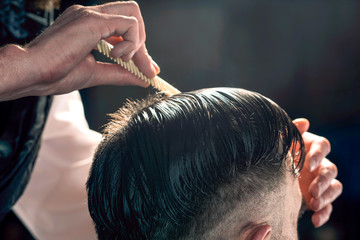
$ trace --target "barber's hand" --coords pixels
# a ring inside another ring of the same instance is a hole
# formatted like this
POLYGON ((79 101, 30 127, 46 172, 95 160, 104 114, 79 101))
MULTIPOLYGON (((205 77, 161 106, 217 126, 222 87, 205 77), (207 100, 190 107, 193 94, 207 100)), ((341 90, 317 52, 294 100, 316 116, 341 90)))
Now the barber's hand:
POLYGON ((309 124, 308 120, 304 119, 297 119, 293 121, 302 135, 307 152, 304 167, 300 172, 299 181, 301 191, 305 199, 307 206, 307 208, 314 211, 312 218, 312 221, 315 227, 319 227, 328 221, 332 211, 332 203, 342 192, 342 184, 336 179, 337 173, 337 166, 325 158, 330 152, 330 143, 326 138, 318 136, 308 132, 309 124))
MULTIPOLYGON (((60 94, 97 85, 139 85, 145 87, 149 85, 124 69, 120 65, 97 62, 90 53, 95 47, 99 40, 111 38, 111 43, 116 43, 111 53, 112 57, 120 57, 126 61, 132 59, 143 73, 151 79, 159 72, 159 68, 149 55, 145 46, 145 29, 139 6, 133 1, 128 2, 118 2, 95 6, 87 7, 76 5, 69 8, 48 28, 39 36, 24 48, 26 58, 16 70, 20 69, 26 79, 21 79, 16 82, 7 81, 15 86, 9 86, 11 91, 16 91, 20 94, 7 98, 17 98, 22 96, 60 94), (124 41, 115 41, 120 35, 124 41)), ((19 60, 24 58, 19 56, 19 60)))

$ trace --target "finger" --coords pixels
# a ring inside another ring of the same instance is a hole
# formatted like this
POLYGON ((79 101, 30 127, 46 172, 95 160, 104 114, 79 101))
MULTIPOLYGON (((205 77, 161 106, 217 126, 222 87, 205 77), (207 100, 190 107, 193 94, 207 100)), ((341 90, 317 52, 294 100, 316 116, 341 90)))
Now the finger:
POLYGON ((336 178, 338 173, 338 171, 336 165, 331 162, 327 159, 323 159, 323 160, 317 173, 317 176, 310 185, 309 187, 309 191, 312 197, 314 198, 318 198, 330 187, 332 180, 336 178))
POLYGON ((113 28, 107 33, 107 37, 113 35, 118 36, 122 36, 123 40, 114 46, 111 52, 111 56, 114 58, 121 57, 126 61, 129 61, 140 47, 139 42, 138 23, 135 17, 115 17, 113 15, 108 17, 109 20, 108 25, 109 28, 113 28), (123 24, 123 27, 118 26, 114 26, 113 20, 118 20, 118 24, 123 24), (124 31, 124 27, 126 24, 126 31, 124 31))
POLYGON ((343 187, 341 183, 337 179, 333 179, 330 186, 318 199, 312 198, 310 202, 311 209, 315 211, 317 211, 323 208, 330 203, 332 203, 342 192, 343 187))
POLYGON ((147 87, 150 85, 149 84, 137 77, 135 75, 128 71, 122 68, 120 65, 114 64, 105 63, 97 62, 96 70, 96 74, 93 79, 92 84, 92 86, 101 85, 115 85, 119 86, 130 85, 135 85, 143 87, 147 87))
MULTIPOLYGON (((97 42, 101 39, 105 39, 111 36, 122 36, 126 37, 126 40, 121 42, 115 46, 111 54, 114 58, 124 55, 133 55, 136 50, 140 47, 139 42, 138 24, 136 18, 123 16, 101 14, 81 7, 78 11, 82 13, 74 12, 74 15, 81 15, 74 20, 70 26, 62 27, 66 30, 66 34, 43 34, 38 37, 38 41, 33 41, 36 45, 36 42, 42 41, 41 48, 44 51, 60 57, 54 58, 57 62, 62 62, 62 68, 64 64, 70 67, 76 65, 87 56, 90 51, 94 48, 97 42), (57 53, 61 51, 61 55, 57 53), (71 43, 69 42, 71 38, 71 43)), ((56 29, 55 24, 46 31, 48 32, 55 31, 56 29)))
POLYGON ((93 7, 93 9, 102 13, 113 15, 121 15, 130 17, 134 17, 137 19, 139 26, 139 44, 142 45, 145 41, 146 38, 145 27, 141 13, 139 6, 135 1, 129 1, 125 2, 120 2, 110 3, 93 7))
MULTIPOLYGON (((144 87, 148 87, 149 85, 128 71, 119 66, 121 65, 98 62, 94 60, 93 56, 89 55, 90 56, 85 59, 72 70, 65 78, 61 80, 61 87, 71 84, 73 85, 69 88, 80 89, 100 85, 116 85, 120 86, 127 85, 136 85, 144 87)), ((67 92, 66 88, 64 92, 67 92)))
POLYGON ((149 55, 146 49, 145 45, 144 44, 134 56, 133 60, 134 62, 141 72, 143 72, 148 78, 152 78, 154 77, 158 74, 159 70, 156 69, 157 64, 155 63, 149 55))
MULTIPOLYGON (((158 65, 152 60, 151 56, 149 56, 144 44, 134 56, 133 59, 137 67, 138 66, 140 70, 140 71, 144 73, 148 78, 152 78, 156 76, 156 75, 160 73, 160 69, 158 65)), ((114 37, 114 36, 107 39, 105 40, 111 44, 116 44, 121 42, 124 40, 120 37, 114 37)), ((121 57, 124 61, 125 56, 121 57)))
POLYGON ((80 8, 78 13, 73 13, 80 15, 76 22, 74 21, 72 25, 68 29, 69 34, 63 34, 64 42, 68 42, 69 36, 76 36, 76 39, 72 43, 72 48, 76 49, 80 49, 85 46, 90 49, 86 50, 86 55, 100 39, 107 39, 113 36, 122 37, 124 41, 119 41, 114 47, 111 54, 114 58, 126 55, 130 55, 130 57, 140 48, 141 44, 139 41, 139 32, 138 21, 135 17, 119 15, 101 14, 88 8, 80 8), (86 31, 80 30, 78 29, 86 29, 86 31))
POLYGON ((319 211, 315 212, 312 216, 312 222, 317 229, 319 227, 326 223, 329 219, 333 208, 332 205, 333 204, 329 204, 324 207, 324 208, 319 211))
MULTIPOLYGON (((124 61, 128 61, 131 59, 132 59, 136 49, 132 50, 131 49, 131 44, 127 43, 124 44, 126 45, 120 45, 120 47, 116 50, 114 51, 120 51, 120 55, 121 57, 124 61), (130 49, 130 51, 123 50, 127 48, 128 46, 130 49), (123 52, 131 52, 129 53, 124 55, 123 52), (124 49, 121 49, 122 48, 124 49)), ((118 36, 113 36, 104 40, 109 43, 114 46, 115 46, 123 42, 124 40, 121 36, 117 37, 118 36)))
MULTIPOLYGON (((294 125, 296 126, 301 135, 309 129, 310 124, 308 120, 304 118, 299 118, 294 120, 293 121, 294 125)), ((293 153, 298 153, 300 149, 300 144, 297 142, 290 150, 290 151, 292 154, 295 148, 295 152, 293 153)), ((308 161, 305 161, 305 165, 306 163, 308 161)), ((295 159, 295 156, 294 157, 295 159)))
POLYGON ((308 120, 304 118, 300 118, 293 120, 293 122, 301 134, 302 134, 307 131, 308 131, 308 130, 310 126, 310 124, 308 120))
POLYGON ((307 162, 305 162, 305 167, 308 167, 312 173, 321 163, 322 159, 326 157, 330 152, 331 151, 331 147, 330 143, 327 139, 308 132, 303 133, 303 137, 307 152, 306 156, 307 162))

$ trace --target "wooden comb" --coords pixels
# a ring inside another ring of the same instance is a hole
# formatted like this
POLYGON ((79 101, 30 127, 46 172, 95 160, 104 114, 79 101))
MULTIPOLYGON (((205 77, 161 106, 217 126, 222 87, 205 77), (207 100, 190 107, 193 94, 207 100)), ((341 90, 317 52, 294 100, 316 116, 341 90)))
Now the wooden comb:
POLYGON ((169 96, 170 96, 181 93, 180 91, 167 82, 161 78, 157 76, 151 79, 145 76, 139 69, 132 60, 126 62, 124 61, 119 57, 115 59, 110 56, 110 53, 113 47, 111 44, 103 40, 100 40, 97 44, 97 50, 104 55, 127 70, 160 91, 169 96))

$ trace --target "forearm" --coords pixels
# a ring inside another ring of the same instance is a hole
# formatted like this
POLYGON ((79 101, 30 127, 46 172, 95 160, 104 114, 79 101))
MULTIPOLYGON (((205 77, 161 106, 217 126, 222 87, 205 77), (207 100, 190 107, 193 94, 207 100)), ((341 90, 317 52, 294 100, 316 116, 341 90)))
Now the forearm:
POLYGON ((31 58, 30 54, 26 49, 14 44, 11 44, 1 48, 0 49, 0 101, 13 100, 22 97, 33 95, 35 92, 34 79, 39 78, 39 74, 38 68, 31 58))

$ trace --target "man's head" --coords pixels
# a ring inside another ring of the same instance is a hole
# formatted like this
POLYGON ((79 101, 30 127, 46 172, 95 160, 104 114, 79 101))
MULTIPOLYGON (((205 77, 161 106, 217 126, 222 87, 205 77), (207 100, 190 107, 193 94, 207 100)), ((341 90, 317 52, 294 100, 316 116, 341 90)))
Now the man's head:
POLYGON ((304 157, 303 142, 300 134, 285 112, 275 103, 259 94, 241 89, 223 88, 214 88, 176 95, 168 98, 153 98, 141 102, 129 103, 115 114, 106 129, 103 140, 96 152, 87 185, 89 206, 90 213, 95 223, 99 239, 235 239, 262 239, 268 235, 273 239, 297 239, 297 219, 302 199, 296 178, 296 174, 302 166, 304 157), (297 155, 294 149, 300 149, 297 155))

